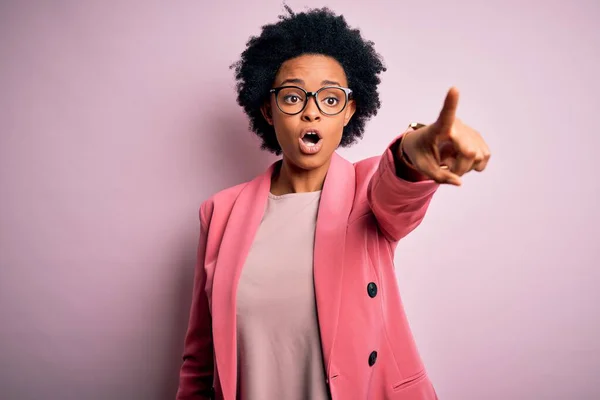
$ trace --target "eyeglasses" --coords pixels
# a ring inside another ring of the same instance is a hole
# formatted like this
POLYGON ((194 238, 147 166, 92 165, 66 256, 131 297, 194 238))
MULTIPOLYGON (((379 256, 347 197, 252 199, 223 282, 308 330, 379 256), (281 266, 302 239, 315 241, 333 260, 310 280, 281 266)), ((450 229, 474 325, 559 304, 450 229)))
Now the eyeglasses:
POLYGON ((282 86, 270 90, 270 93, 274 93, 276 97, 276 103, 279 109, 284 113, 290 115, 296 115, 303 111, 308 103, 309 97, 314 97, 317 106, 321 113, 330 116, 337 115, 343 111, 352 95, 352 89, 335 86, 323 87, 315 92, 309 92, 300 87, 294 86, 282 86))

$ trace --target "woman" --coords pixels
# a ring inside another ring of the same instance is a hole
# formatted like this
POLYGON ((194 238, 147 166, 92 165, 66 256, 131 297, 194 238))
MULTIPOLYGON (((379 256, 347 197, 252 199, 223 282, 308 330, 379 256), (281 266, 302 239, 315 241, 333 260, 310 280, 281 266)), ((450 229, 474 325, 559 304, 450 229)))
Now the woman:
POLYGON ((363 136, 365 122, 376 113, 380 105, 377 89, 384 66, 372 43, 362 39, 358 30, 350 29, 343 18, 324 8, 296 14, 287 8, 290 15, 281 17, 278 23, 264 26, 260 36, 252 38, 235 67, 239 102, 249 117, 252 129, 262 140, 262 148, 283 156, 265 172, 249 182, 224 190, 202 204, 200 211, 201 231, 190 318, 177 399, 372 399, 424 400, 437 398, 417 351, 401 302, 392 259, 397 242, 419 225, 439 184, 461 185, 461 176, 472 170, 483 171, 491 154, 480 135, 455 117, 459 92, 450 89, 437 122, 430 125, 415 124, 392 142, 382 155, 351 164, 334 152, 340 146, 348 146, 363 136))

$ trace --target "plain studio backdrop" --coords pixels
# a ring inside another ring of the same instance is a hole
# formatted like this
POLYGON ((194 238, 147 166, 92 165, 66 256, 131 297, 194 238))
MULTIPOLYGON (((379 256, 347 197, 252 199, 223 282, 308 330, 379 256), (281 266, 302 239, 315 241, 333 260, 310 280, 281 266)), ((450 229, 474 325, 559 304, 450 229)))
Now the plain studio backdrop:
MULTIPOLYGON (((283 12, 282 1, 14 1, 0 3, 0 396, 4 400, 53 399, 172 399, 175 393, 191 296, 200 203, 218 190, 253 178, 276 159, 261 150, 235 97, 233 73, 229 67, 244 49, 247 40, 283 12)), ((391 2, 290 0, 288 4, 296 11, 328 5, 373 42, 388 66, 381 85, 382 109, 368 125, 363 141, 339 152, 352 162, 382 153, 388 143, 412 121, 432 122, 437 116, 447 89, 454 84, 461 90, 458 116, 483 134, 494 153, 486 173, 467 175, 463 188, 441 187, 422 225, 399 245, 396 257, 401 292, 419 348, 441 400, 600 399, 599 224, 600 72, 600 5, 597 1, 391 2)))

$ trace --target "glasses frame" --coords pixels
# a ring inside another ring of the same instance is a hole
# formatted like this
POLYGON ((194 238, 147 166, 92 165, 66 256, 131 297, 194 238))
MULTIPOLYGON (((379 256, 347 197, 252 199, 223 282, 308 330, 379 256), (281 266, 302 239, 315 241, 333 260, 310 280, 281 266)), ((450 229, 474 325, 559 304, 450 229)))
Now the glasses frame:
POLYGON ((318 109, 323 115, 332 116, 338 115, 344 111, 352 97, 353 92, 351 89, 339 86, 325 86, 321 88, 315 92, 311 92, 304 89, 298 86, 292 85, 283 86, 270 89, 269 93, 275 94, 276 98, 276 102, 278 109, 282 112, 287 115, 296 115, 302 113, 305 109, 308 104, 310 97, 314 97, 316 105, 318 109), (318 98, 319 93, 327 89, 338 89, 342 90, 345 94, 345 104, 343 108, 338 112, 334 114, 327 113, 323 111, 319 105, 318 98), (288 88, 293 88, 298 89, 305 93, 306 97, 306 100, 303 105, 302 109, 295 113, 290 113, 283 110, 279 104, 278 97, 278 93, 282 90, 288 88))

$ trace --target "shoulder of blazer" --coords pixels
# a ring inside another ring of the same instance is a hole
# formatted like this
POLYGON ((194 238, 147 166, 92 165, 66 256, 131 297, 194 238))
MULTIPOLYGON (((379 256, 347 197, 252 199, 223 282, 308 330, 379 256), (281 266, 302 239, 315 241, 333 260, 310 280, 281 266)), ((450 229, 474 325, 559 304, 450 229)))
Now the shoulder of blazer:
POLYGON ((208 228, 213 217, 228 216, 238 196, 243 189, 249 182, 247 182, 231 187, 227 188, 216 193, 200 205, 200 214, 201 222, 208 228))
POLYGON ((375 156, 357 162, 353 164, 355 172, 355 189, 353 210, 349 219, 349 224, 354 221, 371 212, 367 197, 368 187, 371 180, 379 165, 381 158, 380 156, 375 156))
POLYGON ((354 164, 354 168, 356 179, 356 193, 355 191, 356 198, 354 199, 355 203, 362 201, 366 201, 367 190, 371 181, 371 179, 377 170, 378 167, 381 160, 381 156, 377 156, 373 157, 369 157, 355 163, 354 164))
POLYGON ((359 161, 353 164, 356 172, 356 176, 357 186, 359 187, 365 184, 369 185, 368 184, 371 178, 377 169, 379 165, 381 160, 381 156, 374 156, 359 161))

